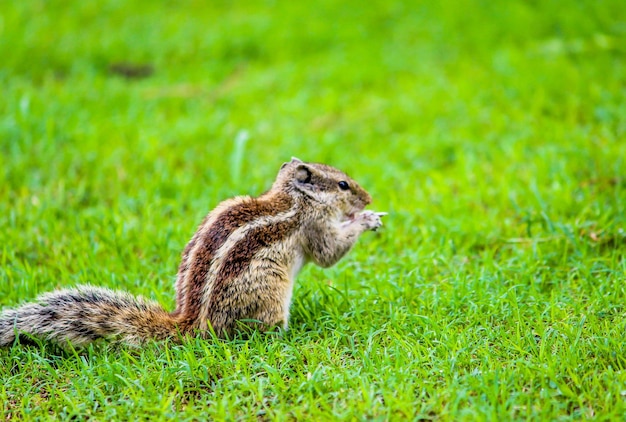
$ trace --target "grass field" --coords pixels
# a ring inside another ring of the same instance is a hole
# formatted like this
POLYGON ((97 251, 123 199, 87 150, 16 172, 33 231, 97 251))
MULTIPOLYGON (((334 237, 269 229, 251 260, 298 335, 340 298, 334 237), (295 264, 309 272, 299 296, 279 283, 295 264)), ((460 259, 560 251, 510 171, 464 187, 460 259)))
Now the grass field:
POLYGON ((352 253, 332 269, 306 268, 297 280, 290 331, 282 337, 258 334, 246 341, 151 344, 139 350, 102 344, 73 354, 45 346, 0 349, 0 414, 4 419, 183 420, 227 419, 520 420, 625 420, 626 391, 626 5, 623 0, 415 2, 370 1, 260 2, 14 0, 2 4, 0 17, 0 307, 14 306, 52 289, 86 283, 117 288, 152 298, 172 309, 178 256, 206 212, 221 200, 239 194, 258 194, 269 187, 280 165, 292 156, 345 169, 374 196, 373 210, 389 212, 383 231, 364 235, 352 253))

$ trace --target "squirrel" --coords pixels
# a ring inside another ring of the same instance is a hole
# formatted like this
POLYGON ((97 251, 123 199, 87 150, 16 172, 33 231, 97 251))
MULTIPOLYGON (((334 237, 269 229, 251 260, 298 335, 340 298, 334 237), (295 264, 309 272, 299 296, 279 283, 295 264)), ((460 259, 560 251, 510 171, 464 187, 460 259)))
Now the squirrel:
POLYGON ((175 284, 177 308, 170 313, 156 303, 124 293, 88 285, 43 294, 34 302, 0 312, 0 346, 10 346, 20 339, 38 338, 64 346, 81 347, 101 338, 114 339, 130 345, 140 345, 149 340, 179 339, 186 334, 197 334, 207 337, 211 331, 220 338, 229 338, 241 324, 266 330, 275 327, 287 329, 294 279, 303 266, 310 261, 322 267, 330 267, 339 261, 351 248, 362 233, 380 228, 382 214, 363 210, 371 201, 370 195, 345 173, 328 165, 304 162, 296 158, 282 165, 270 190, 257 197, 239 196, 222 202, 204 218, 197 231, 184 249, 175 284))

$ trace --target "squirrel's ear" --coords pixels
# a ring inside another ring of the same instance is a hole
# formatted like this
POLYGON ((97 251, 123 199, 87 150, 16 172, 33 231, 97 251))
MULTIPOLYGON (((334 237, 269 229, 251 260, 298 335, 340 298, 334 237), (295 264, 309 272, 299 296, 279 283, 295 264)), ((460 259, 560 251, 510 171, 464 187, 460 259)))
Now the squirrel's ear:
POLYGON ((298 183, 305 184, 310 184, 312 175, 311 171, 307 165, 302 163, 297 166, 295 173, 295 178, 298 183))
POLYGON ((292 157, 290 162, 286 162, 281 165, 280 170, 284 169, 287 165, 292 164, 299 163, 303 163, 302 160, 299 159, 295 157, 292 157))

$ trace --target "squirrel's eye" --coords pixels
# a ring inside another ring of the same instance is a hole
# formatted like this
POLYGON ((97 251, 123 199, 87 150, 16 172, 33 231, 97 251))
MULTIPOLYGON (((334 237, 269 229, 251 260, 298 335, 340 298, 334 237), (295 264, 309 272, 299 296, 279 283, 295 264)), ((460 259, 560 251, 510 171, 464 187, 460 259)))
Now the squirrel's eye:
POLYGON ((349 188, 349 184, 345 181, 340 181, 338 184, 339 188, 342 190, 348 190, 349 188))

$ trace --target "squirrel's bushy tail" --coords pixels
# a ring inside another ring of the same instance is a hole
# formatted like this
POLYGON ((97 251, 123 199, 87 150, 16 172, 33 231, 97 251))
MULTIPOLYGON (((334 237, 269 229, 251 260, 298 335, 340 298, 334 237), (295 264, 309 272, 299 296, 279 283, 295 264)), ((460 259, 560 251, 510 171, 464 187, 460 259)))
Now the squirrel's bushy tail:
POLYGON ((70 343, 75 346, 82 346, 101 338, 109 338, 118 339, 128 344, 140 344, 148 339, 162 339, 177 336, 177 329, 174 319, 160 305, 128 294, 90 286, 82 286, 74 289, 60 290, 42 295, 34 303, 28 303, 16 308, 0 312, 0 346, 10 346, 20 334, 51 341, 64 346, 70 343))

